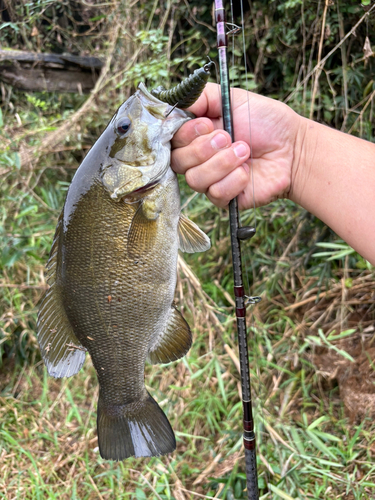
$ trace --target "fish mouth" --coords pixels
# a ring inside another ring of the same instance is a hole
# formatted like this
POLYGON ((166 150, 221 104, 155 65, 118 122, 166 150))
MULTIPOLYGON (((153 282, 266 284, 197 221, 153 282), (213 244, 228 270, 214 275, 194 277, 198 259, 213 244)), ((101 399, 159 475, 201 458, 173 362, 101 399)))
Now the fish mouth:
POLYGON ((129 193, 122 196, 121 199, 127 203, 134 203, 139 201, 144 197, 147 192, 151 190, 157 185, 159 181, 152 181, 147 184, 129 193))
POLYGON ((112 193, 111 198, 116 200, 123 199, 127 198, 128 197, 132 198, 134 196, 139 197, 140 194, 143 194, 151 189, 156 185, 157 185, 159 181, 157 180, 151 180, 151 181, 144 185, 134 190, 126 192, 125 187, 133 182, 129 181, 125 183, 121 186, 119 187, 112 193))
POLYGON ((138 197, 145 192, 153 188, 165 174, 169 166, 169 151, 164 152, 162 148, 158 157, 155 152, 152 156, 153 162, 147 163, 140 165, 133 162, 133 164, 116 159, 110 164, 104 166, 102 170, 102 181, 104 185, 110 193, 110 198, 116 202, 125 197, 138 197))
POLYGON ((158 182, 159 181, 153 181, 149 183, 142 187, 137 189, 131 193, 129 194, 137 194, 145 192, 154 187, 158 182))
MULTIPOLYGON (((164 176, 167 170, 168 170, 169 164, 166 164, 165 168, 159 169, 153 175, 147 175, 147 172, 144 173, 138 176, 135 176, 117 188, 110 197, 117 200, 121 198, 123 199, 127 197, 132 198, 134 197, 139 199, 141 194, 142 195, 156 186, 164 176), (136 179, 141 182, 143 180, 145 183, 139 186, 139 182, 138 185, 134 186, 135 188, 128 191, 126 189, 127 186, 134 185, 135 178, 136 179)), ((153 166, 157 165, 156 161, 153 166)), ((156 170, 151 168, 150 170, 156 170)), ((149 174, 152 172, 148 172, 149 174)))

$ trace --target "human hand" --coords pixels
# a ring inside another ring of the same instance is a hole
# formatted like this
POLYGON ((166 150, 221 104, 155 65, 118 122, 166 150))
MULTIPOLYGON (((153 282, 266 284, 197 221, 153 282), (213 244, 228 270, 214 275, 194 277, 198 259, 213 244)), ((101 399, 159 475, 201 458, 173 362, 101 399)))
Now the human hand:
POLYGON ((236 140, 232 145, 230 135, 222 129, 221 97, 218 84, 208 83, 199 99, 189 110, 199 118, 186 122, 175 135, 172 141, 171 166, 177 173, 185 174, 188 185, 193 189, 206 195, 217 206, 226 207, 231 199, 237 196, 240 210, 254 206, 253 191, 255 196, 255 206, 262 206, 279 198, 288 197, 292 186, 292 174, 295 155, 295 145, 300 126, 300 116, 283 103, 237 88, 231 90, 234 135, 236 140), (251 173, 250 146, 252 150, 252 161, 253 173, 251 173))

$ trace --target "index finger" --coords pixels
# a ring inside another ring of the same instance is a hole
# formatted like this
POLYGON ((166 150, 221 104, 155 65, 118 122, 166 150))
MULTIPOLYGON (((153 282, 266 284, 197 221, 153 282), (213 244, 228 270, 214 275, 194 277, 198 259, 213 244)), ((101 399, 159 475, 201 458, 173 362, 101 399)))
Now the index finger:
POLYGON ((186 146, 192 142, 197 137, 212 132, 214 129, 222 127, 221 118, 221 99, 220 86, 213 83, 207 83, 202 93, 197 101, 191 106, 187 110, 193 113, 197 116, 197 119, 189 121, 182 126, 173 137, 172 142, 172 148, 178 148, 186 146))
POLYGON ((172 149, 183 147, 188 145, 195 139, 199 136, 207 134, 214 130, 214 126, 212 121, 207 118, 198 118, 189 121, 184 124, 176 133, 173 137, 171 143, 172 149))
POLYGON ((195 114, 198 118, 199 117, 205 116, 209 118, 217 118, 222 116, 221 107, 221 97, 220 86, 214 83, 208 82, 199 98, 188 110, 195 114))

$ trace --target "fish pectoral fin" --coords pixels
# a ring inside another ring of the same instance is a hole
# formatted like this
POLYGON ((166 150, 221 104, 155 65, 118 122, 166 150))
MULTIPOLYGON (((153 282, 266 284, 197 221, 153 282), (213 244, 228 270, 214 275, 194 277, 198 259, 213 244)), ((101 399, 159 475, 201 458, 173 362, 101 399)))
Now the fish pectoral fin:
POLYGON ((180 214, 178 226, 179 248, 181 251, 189 253, 201 252, 205 251, 209 249, 211 245, 210 240, 206 234, 192 221, 182 214, 180 214))
POLYGON ((74 333, 71 325, 65 311, 56 281, 56 272, 59 249, 59 237, 62 225, 62 215, 60 215, 47 266, 48 271, 47 280, 51 286, 47 291, 43 299, 39 310, 37 327, 38 333, 38 340, 40 347, 42 356, 47 368, 49 374, 55 378, 68 377, 72 376, 80 370, 85 360, 85 349, 78 340, 74 333))
POLYGON ((186 355, 192 344, 192 336, 190 328, 180 312, 173 306, 165 329, 160 335, 155 345, 149 350, 148 359, 152 364, 163 363, 168 363, 176 360, 186 355))
POLYGON ((145 216, 142 205, 140 205, 137 210, 133 218, 129 229, 128 236, 127 249, 129 257, 132 258, 137 259, 150 252, 153 248, 155 243, 157 232, 157 227, 158 219, 151 219, 145 216))

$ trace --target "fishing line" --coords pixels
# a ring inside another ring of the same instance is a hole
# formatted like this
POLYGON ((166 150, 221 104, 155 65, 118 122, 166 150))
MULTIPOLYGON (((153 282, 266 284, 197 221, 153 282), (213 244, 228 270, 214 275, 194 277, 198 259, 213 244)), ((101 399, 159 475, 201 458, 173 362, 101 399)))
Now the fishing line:
MULTIPOLYGON (((256 444, 252 411, 250 371, 249 367, 246 319, 245 291, 243 284, 241 254, 241 240, 252 238, 255 229, 248 227, 240 227, 239 222, 238 203, 237 196, 229 202, 229 211, 231 246, 233 273, 233 291, 235 299, 235 309, 239 358, 241 382, 241 389, 243 424, 243 440, 245 459, 245 466, 248 500, 259 500, 259 495, 257 475, 256 444)), ((229 79, 227 51, 228 46, 224 0, 215 0, 215 17, 217 33, 217 45, 220 67, 222 98, 222 108, 224 128, 231 136, 232 142, 234 141, 229 79)))
MULTIPOLYGON (((255 325, 255 316, 253 311, 250 316, 250 326, 249 330, 252 341, 253 353, 253 362, 255 365, 255 371, 257 376, 256 393, 258 396, 257 405, 257 409, 260 419, 258 418, 256 427, 257 431, 258 455, 261 456, 260 450, 261 436, 264 432, 265 414, 262 395, 261 374, 261 366, 259 359, 262 354, 259 348, 255 348, 262 343, 256 341, 259 337, 258 330, 255 325), (260 420, 262 426, 260 429, 260 420)), ((246 52, 245 27, 243 5, 243 0, 240 1, 241 10, 242 46, 244 60, 245 80, 247 95, 247 104, 249 124, 250 166, 250 172, 252 185, 253 207, 253 225, 256 233, 257 227, 257 214, 255 198, 255 187, 254 164, 252 136, 251 113, 248 72, 246 52)), ((250 296, 249 270, 251 263, 250 247, 247 246, 244 251, 245 271, 248 292, 250 296)), ((266 485, 270 482, 270 472, 268 467, 265 468, 266 485)), ((254 296, 252 304, 260 303, 261 297, 254 296)), ((255 272, 253 268, 253 284, 255 272)))
MULTIPOLYGON (((234 23, 233 0, 230 0, 231 19, 231 23, 227 23, 228 26, 234 27, 227 34, 232 35, 232 68, 234 67, 235 42, 234 35, 242 31, 242 51, 244 63, 245 77, 245 87, 247 94, 247 113, 248 117, 250 154, 249 161, 250 173, 252 185, 253 205, 253 219, 254 232, 255 234, 257 225, 256 214, 255 191, 254 173, 253 152, 251 130, 251 124, 250 101, 246 51, 245 34, 245 28, 243 4, 243 0, 240 1, 241 13, 241 26, 239 27, 234 23)), ((250 316, 249 326, 246 333, 248 338, 250 337, 252 341, 252 360, 256 367, 255 372, 257 376, 257 401, 258 411, 264 423, 265 418, 260 396, 261 392, 261 387, 260 364, 256 361, 259 351, 255 352, 254 348, 256 344, 255 338, 257 331, 255 324, 255 318, 252 310, 250 310, 248 315, 250 316)), ((247 289, 248 296, 247 297, 246 306, 250 306, 254 305, 260 301, 261 297, 255 296, 251 296, 250 290, 249 273, 249 269, 251 266, 251 258, 249 245, 244 248, 243 254, 247 289)), ((257 454, 259 454, 260 434, 260 429, 256 424, 257 434, 257 441, 258 445, 257 454)), ((234 81, 234 73, 232 69, 231 81, 232 85, 231 94, 233 103, 234 81)), ((241 214, 239 211, 239 225, 242 226, 241 219, 241 214)), ((266 470, 267 483, 269 478, 266 470)))
POLYGON ((247 60, 246 53, 245 32, 244 19, 243 4, 243 0, 241 0, 240 4, 241 8, 241 18, 242 40, 242 47, 244 60, 245 78, 246 87, 247 95, 247 104, 249 123, 249 131, 250 161, 250 168, 252 183, 253 204, 254 216, 254 228, 256 232, 257 226, 255 197, 254 169, 253 158, 252 140, 251 133, 251 124, 250 103, 249 88, 248 81, 247 60))
MULTIPOLYGON (((243 0, 240 1, 241 12, 241 20, 242 42, 242 52, 244 61, 245 79, 245 86, 247 93, 247 108, 249 128, 249 137, 250 155, 249 159, 250 167, 250 172, 252 185, 254 220, 254 226, 255 233, 257 228, 256 210, 255 199, 254 167, 253 158, 253 152, 251 130, 250 95, 249 97, 248 80, 248 75, 246 51, 245 34, 245 29, 243 5, 243 0)), ((244 252, 245 268, 245 272, 247 287, 249 298, 255 300, 248 302, 251 304, 255 304, 260 301, 260 297, 250 297, 249 267, 251 267, 251 259, 249 247, 246 247, 244 252)), ((251 313, 251 324, 252 330, 254 333, 254 315, 251 313)))
MULTIPOLYGON (((240 1, 241 15, 241 24, 240 28, 234 24, 233 11, 233 0, 230 0, 231 9, 232 23, 226 23, 229 25, 234 26, 239 29, 228 32, 233 35, 242 31, 242 52, 244 61, 245 81, 245 87, 247 94, 247 110, 249 129, 249 139, 250 152, 249 163, 252 187, 253 207, 253 222, 254 232, 256 232, 257 226, 257 218, 255 198, 254 166, 251 127, 251 112, 249 88, 249 83, 246 51, 245 28, 244 13, 243 4, 243 0, 240 1)), ((257 431, 258 453, 260 456, 259 447, 261 441, 260 437, 261 433, 259 427, 259 420, 265 423, 265 418, 264 409, 262 404, 261 391, 261 367, 257 360, 260 354, 259 349, 255 350, 257 344, 256 339, 258 337, 254 313, 250 309, 249 327, 246 334, 251 338, 252 344, 253 362, 255 365, 255 370, 257 381, 256 387, 257 399, 257 409, 259 417, 256 427, 257 431)), ((250 290, 249 269, 251 266, 251 258, 249 245, 244 248, 243 254, 248 298, 246 305, 250 306, 254 305, 260 301, 261 297, 255 296, 251 296, 250 290)), ((234 36, 232 36, 232 68, 234 65, 234 36)), ((267 483, 270 480, 268 468, 265 473, 267 483)), ((232 88, 233 84, 234 77, 232 71, 232 88)), ((241 225, 241 217, 238 217, 241 225)), ((254 281, 254 269, 253 271, 253 283, 254 281)), ((264 428, 264 424, 261 426, 264 428)))

